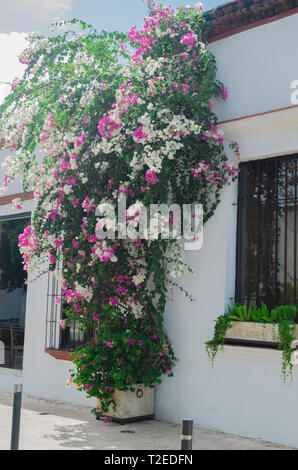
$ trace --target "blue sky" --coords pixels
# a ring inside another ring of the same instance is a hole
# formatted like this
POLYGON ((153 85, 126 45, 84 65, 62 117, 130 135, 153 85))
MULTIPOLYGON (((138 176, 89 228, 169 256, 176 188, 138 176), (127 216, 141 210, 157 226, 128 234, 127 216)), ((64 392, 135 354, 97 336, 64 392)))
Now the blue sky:
MULTIPOLYGON (((146 15, 146 7, 141 0, 9 0, 0 2, 0 33, 8 33, 12 31, 21 32, 38 31, 47 32, 50 22, 55 18, 79 18, 91 23, 98 29, 118 30, 125 31, 129 30, 131 26, 137 25, 141 25, 143 17, 146 15)), ((170 4, 174 8, 191 4, 191 0, 159 0, 164 4, 170 4)), ((205 11, 225 2, 227 0, 206 0, 203 4, 205 11)), ((194 4, 198 0, 193 0, 194 4)))
MULTIPOLYGON (((143 17, 146 15, 146 6, 139 0, 87 0, 83 0, 84 6, 82 9, 82 0, 76 0, 73 5, 72 10, 67 14, 72 13, 75 17, 79 17, 91 22, 99 29, 105 28, 109 30, 114 30, 116 29, 124 31, 129 30, 131 26, 137 25, 141 25, 143 17), (96 17, 94 14, 95 10, 97 13, 96 17)), ((169 4, 173 7, 185 6, 193 3, 189 0, 174 0, 170 1, 160 1, 160 3, 169 4)), ((222 1, 208 0, 209 1, 202 2, 205 10, 215 7, 222 3, 222 1)))

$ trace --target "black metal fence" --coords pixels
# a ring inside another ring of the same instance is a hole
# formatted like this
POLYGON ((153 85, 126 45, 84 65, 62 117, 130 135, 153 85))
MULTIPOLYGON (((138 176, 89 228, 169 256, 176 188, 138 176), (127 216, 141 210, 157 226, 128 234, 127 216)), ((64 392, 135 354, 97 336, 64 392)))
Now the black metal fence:
POLYGON ((239 182, 237 241, 236 280, 236 301, 249 304, 259 304, 263 301, 270 307, 282 304, 297 304, 297 184, 297 154, 242 163, 239 182))

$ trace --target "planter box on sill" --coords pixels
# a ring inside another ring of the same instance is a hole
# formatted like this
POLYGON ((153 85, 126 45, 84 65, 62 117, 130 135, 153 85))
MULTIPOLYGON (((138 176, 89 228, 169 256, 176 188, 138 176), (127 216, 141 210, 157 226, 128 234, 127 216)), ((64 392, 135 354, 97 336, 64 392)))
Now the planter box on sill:
MULTIPOLYGON (((279 333, 277 324, 266 324, 250 322, 232 322, 231 327, 227 331, 225 337, 228 340, 235 340, 239 341, 261 343, 266 343, 279 344, 279 333)), ((295 338, 298 339, 298 325, 296 325, 296 331, 295 338)))
MULTIPOLYGON (((130 422, 150 419, 154 419, 154 386, 146 387, 142 383, 134 386, 135 392, 116 390, 113 397, 116 403, 116 409, 114 410, 112 405, 104 415, 116 422, 123 424, 130 422)), ((100 401, 98 398, 95 406, 100 408, 100 401)))

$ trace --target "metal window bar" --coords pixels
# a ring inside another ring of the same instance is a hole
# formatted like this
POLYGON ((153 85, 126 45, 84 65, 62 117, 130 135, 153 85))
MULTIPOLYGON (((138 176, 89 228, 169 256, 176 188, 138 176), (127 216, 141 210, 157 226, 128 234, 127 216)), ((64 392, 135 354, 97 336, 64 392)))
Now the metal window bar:
POLYGON ((46 325, 46 330, 45 347, 48 349, 60 349, 60 329, 59 322, 61 318, 61 308, 59 304, 57 304, 56 299, 60 297, 59 286, 56 278, 53 272, 48 272, 47 298, 46 325))
POLYGON ((236 277, 235 300, 242 303, 253 304, 267 303, 269 307, 281 304, 297 304, 297 213, 298 209, 297 188, 297 163, 298 155, 292 155, 247 162, 240 164, 241 171, 239 180, 237 230, 236 277))

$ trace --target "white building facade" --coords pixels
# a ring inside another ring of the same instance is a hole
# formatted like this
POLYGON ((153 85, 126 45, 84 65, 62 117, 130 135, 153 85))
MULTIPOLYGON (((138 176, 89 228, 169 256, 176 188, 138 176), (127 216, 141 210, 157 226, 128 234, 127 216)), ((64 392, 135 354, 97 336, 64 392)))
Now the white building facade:
MULTIPOLYGON (((223 32, 210 38, 209 48, 217 58, 218 77, 229 90, 229 99, 215 106, 226 139, 239 141, 241 167, 250 177, 242 179, 244 198, 258 198, 258 184, 264 176, 267 188, 276 187, 273 203, 268 202, 263 209, 251 214, 260 224, 258 229, 263 235, 271 230, 271 220, 277 221, 278 215, 273 208, 281 192, 286 200, 278 224, 281 231, 274 241, 278 260, 273 257, 274 269, 270 264, 274 249, 266 242, 265 265, 254 260, 249 266, 245 260, 247 255, 247 233, 253 233, 248 226, 249 215, 239 198, 237 182, 224 189, 221 202, 214 216, 204 227, 204 245, 200 251, 187 253, 187 261, 196 274, 182 280, 183 285, 198 299, 192 302, 176 291, 166 310, 166 327, 179 361, 174 369, 174 376, 156 387, 156 418, 178 423, 183 419, 193 419, 194 423, 208 428, 298 447, 298 368, 294 369, 292 385, 283 384, 281 373, 281 351, 269 348, 227 345, 218 355, 212 369, 204 345, 212 337, 215 318, 224 313, 235 298, 246 301, 250 295, 252 302, 263 300, 273 295, 268 286, 274 270, 275 279, 294 285, 292 293, 284 294, 285 300, 297 303, 297 165, 298 143, 298 106, 293 100, 291 84, 298 79, 297 52, 298 8, 287 8, 273 16, 265 6, 266 20, 248 21, 238 30, 228 24, 223 32), (274 179, 275 171, 287 180, 279 182, 274 179), (258 264, 255 277, 246 273, 252 272, 254 262, 258 264)), ((15 357, 23 352, 23 366, 19 366, 7 348, 5 368, 0 365, 0 391, 11 392, 14 383, 23 383, 25 393, 29 395, 78 404, 93 406, 93 401, 66 384, 72 365, 65 352, 46 353, 47 318, 50 309, 48 280, 46 276, 28 285, 26 300, 26 314, 23 351, 15 349, 15 357)), ((21 192, 15 185, 5 198, 0 199, 0 225, 17 216, 12 211, 9 196, 21 192)), ((9 338, 11 328, 4 315, 0 301, 0 326, 9 338)), ((27 199, 18 213, 29 217, 33 207, 33 200, 27 199)), ((239 19, 237 8, 242 8, 242 0, 236 0, 229 15, 239 19)), ((212 13, 219 18, 230 4, 212 13)), ((19 318, 18 323, 21 331, 23 319, 19 318)))

